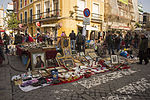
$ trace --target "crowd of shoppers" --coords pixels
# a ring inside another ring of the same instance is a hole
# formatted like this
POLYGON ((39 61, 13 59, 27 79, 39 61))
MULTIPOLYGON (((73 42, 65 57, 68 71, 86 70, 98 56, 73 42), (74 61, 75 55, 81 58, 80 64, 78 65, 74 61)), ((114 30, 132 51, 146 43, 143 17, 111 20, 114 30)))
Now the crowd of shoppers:
MULTIPOLYGON (((130 32, 129 30, 124 36, 124 34, 120 32, 109 31, 107 32, 102 32, 102 36, 100 32, 98 32, 98 36, 96 39, 95 34, 93 31, 90 37, 95 44, 94 43, 94 47, 96 43, 100 43, 100 38, 102 38, 107 47, 108 51, 108 54, 115 54, 119 52, 121 50, 119 49, 134 47, 132 48, 139 49, 139 54, 138 52, 139 60, 140 58, 139 64, 142 64, 142 60, 144 60, 146 65, 149 62, 148 59, 150 51, 148 45, 148 40, 147 36, 142 33, 130 32)), ((44 42, 48 44, 49 45, 53 45, 54 37, 54 33, 50 32, 45 32, 41 33, 38 29, 36 35, 37 36, 31 36, 31 34, 30 33, 26 33, 22 34, 18 31, 14 38, 14 42, 13 39, 12 41, 13 37, 12 35, 9 35, 4 32, 3 37, 0 37, 0 46, 5 48, 5 53, 8 54, 9 52, 9 50, 8 45, 12 44, 16 45, 21 44, 25 42, 32 42, 36 41, 37 43, 42 42, 44 42)), ((85 50, 86 44, 86 40, 87 40, 85 36, 80 32, 79 32, 76 34, 73 29, 69 35, 70 41, 70 45, 72 50, 76 50, 79 52, 84 52, 85 50)), ((61 37, 67 37, 66 33, 64 32, 62 32, 61 37)), ((56 47, 61 47, 60 40, 58 40, 58 46, 56 47)), ((3 49, 1 48, 0 48, 1 51, 3 49)), ((2 57, 2 54, 1 55, 2 57)))

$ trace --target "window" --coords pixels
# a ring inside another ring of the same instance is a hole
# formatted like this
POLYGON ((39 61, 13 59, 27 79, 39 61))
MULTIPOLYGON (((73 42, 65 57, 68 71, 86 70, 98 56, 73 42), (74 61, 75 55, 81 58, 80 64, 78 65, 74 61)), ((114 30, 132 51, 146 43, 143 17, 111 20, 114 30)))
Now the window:
POLYGON ((24 6, 28 5, 27 4, 27 0, 24 0, 24 6))
POLYGON ((78 16, 83 17, 83 11, 85 8, 85 1, 83 0, 78 0, 77 3, 78 8, 77 13, 78 16))
POLYGON ((59 16, 59 10, 58 12, 59 6, 58 0, 53 0, 53 12, 54 10, 53 14, 56 16, 59 16))
POLYGON ((32 15, 32 9, 30 9, 30 19, 29 19, 31 23, 32 21, 32 17, 33 13, 32 15))
POLYGON ((39 19, 40 19, 40 4, 37 4, 36 7, 36 16, 37 14, 36 18, 39 19))
POLYGON ((25 23, 27 23, 27 11, 25 11, 25 23))
POLYGON ((20 8, 22 8, 22 0, 20 0, 20 8))
POLYGON ((15 1, 14 4, 14 12, 17 12, 17 8, 16 10, 17 5, 15 1))
POLYGON ((45 3, 44 9, 45 8, 44 10, 45 14, 44 12, 45 17, 49 17, 50 9, 50 2, 48 1, 46 2, 45 3))
POLYGON ((79 8, 78 9, 82 11, 85 9, 85 1, 83 0, 78 0, 78 4, 77 2, 79 8))
POLYGON ((22 24, 22 12, 20 15, 20 21, 22 24))
POLYGON ((99 4, 93 3, 93 7, 92 12, 96 14, 99 14, 99 4))
POLYGON ((32 1, 34 0, 30 0, 30 3, 34 2, 32 1))
POLYGON ((93 3, 92 13, 92 17, 99 17, 99 4, 95 3, 93 3))

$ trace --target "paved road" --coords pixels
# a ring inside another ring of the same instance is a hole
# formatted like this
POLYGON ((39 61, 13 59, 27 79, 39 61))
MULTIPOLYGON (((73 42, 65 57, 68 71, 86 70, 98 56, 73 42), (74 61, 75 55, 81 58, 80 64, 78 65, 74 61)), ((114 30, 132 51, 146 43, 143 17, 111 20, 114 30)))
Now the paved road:
POLYGON ((137 64, 132 65, 131 69, 119 71, 109 72, 98 74, 86 79, 82 79, 76 82, 65 84, 52 86, 48 86, 44 87, 28 92, 24 92, 19 89, 19 87, 14 85, 10 80, 13 75, 22 74, 25 70, 25 68, 21 62, 19 57, 17 56, 8 56, 8 61, 6 60, 3 66, 0 66, 0 100, 150 100, 150 64, 146 65, 135 65, 137 64))

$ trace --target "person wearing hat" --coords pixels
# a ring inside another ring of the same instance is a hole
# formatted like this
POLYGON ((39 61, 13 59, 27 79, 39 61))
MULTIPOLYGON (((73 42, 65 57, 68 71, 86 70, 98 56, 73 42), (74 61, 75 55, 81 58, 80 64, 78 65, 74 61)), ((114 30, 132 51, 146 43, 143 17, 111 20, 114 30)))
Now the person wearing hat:
POLYGON ((141 41, 139 47, 139 63, 137 64, 142 64, 143 59, 145 61, 145 65, 147 65, 149 63, 147 54, 148 42, 148 38, 145 38, 147 37, 143 34, 141 34, 141 41))

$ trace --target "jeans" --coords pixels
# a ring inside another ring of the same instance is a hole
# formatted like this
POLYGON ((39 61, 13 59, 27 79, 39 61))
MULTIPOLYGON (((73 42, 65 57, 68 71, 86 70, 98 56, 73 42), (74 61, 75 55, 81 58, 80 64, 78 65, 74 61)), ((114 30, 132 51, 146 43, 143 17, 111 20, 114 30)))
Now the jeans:
POLYGON ((75 50, 75 40, 71 40, 71 49, 73 45, 73 50, 75 50))

